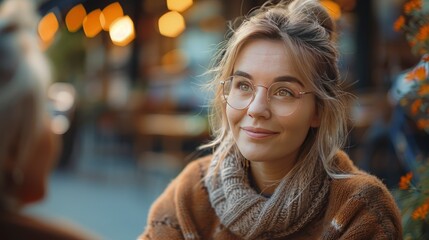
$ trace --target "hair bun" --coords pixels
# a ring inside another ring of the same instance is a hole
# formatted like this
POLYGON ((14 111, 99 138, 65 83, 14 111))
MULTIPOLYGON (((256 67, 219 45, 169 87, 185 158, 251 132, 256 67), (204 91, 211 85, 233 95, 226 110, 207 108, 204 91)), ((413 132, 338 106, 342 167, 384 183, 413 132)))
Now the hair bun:
POLYGON ((292 1, 289 1, 288 8, 292 16, 295 14, 301 15, 296 17, 296 19, 301 20, 305 19, 307 21, 311 21, 316 23, 325 29, 326 33, 329 35, 329 39, 332 40, 334 39, 336 28, 335 22, 329 14, 327 10, 316 0, 296 0, 292 1))
POLYGON ((316 16, 319 24, 325 29, 330 36, 331 41, 332 40, 336 30, 336 25, 334 21, 327 11, 324 7, 320 7, 315 9, 316 16))
POLYGON ((4 0, 0 5, 0 79, 3 84, 16 77, 19 71, 29 72, 38 78, 41 83, 45 86, 51 79, 50 70, 47 61, 40 48, 39 39, 37 35, 37 25, 39 18, 33 0, 4 0))

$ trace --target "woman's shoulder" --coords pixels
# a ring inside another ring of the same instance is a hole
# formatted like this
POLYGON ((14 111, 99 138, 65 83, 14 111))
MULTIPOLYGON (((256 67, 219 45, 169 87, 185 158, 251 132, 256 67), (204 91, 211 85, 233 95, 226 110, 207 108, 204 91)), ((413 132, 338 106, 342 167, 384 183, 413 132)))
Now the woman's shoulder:
POLYGON ((348 199, 352 197, 355 198, 361 197, 362 198, 371 198, 376 196, 379 198, 381 197, 392 198, 391 194, 387 187, 381 180, 374 176, 368 173, 362 171, 358 171, 346 178, 334 179, 331 182, 331 194, 341 198, 348 199))
POLYGON ((398 239, 402 234, 400 212, 393 197, 388 189, 380 180, 373 176, 364 172, 360 172, 348 178, 332 180, 329 199, 325 216, 326 232, 333 236, 332 239, 338 239, 344 234, 345 240, 349 236, 362 236, 358 239, 398 239))
POLYGON ((188 177, 193 176, 200 178, 204 177, 210 164, 212 157, 212 155, 206 155, 190 161, 187 164, 182 171, 180 175, 188 177))
POLYGON ((337 164, 343 169, 347 176, 334 179, 332 179, 331 184, 331 194, 340 195, 346 195, 350 196, 357 195, 364 196, 371 195, 375 193, 381 194, 381 196, 391 197, 390 191, 388 190, 386 186, 379 178, 361 170, 356 167, 348 156, 348 155, 341 151, 337 156, 337 164))
POLYGON ((401 233, 400 213, 392 194, 381 180, 374 176, 358 169, 350 162, 345 162, 342 160, 350 161, 346 155, 340 157, 343 165, 349 169, 349 175, 343 178, 332 179, 331 183, 329 200, 325 216, 325 220, 330 227, 327 231, 339 238, 340 234, 360 234, 371 236, 379 235, 381 239, 396 239, 401 233))
POLYGON ((13 240, 26 239, 47 239, 70 240, 84 240, 101 239, 100 237, 95 235, 68 222, 63 221, 54 223, 49 222, 49 221, 19 214, 1 214, 3 215, 0 219, 0 236, 5 240, 9 239, 13 240))

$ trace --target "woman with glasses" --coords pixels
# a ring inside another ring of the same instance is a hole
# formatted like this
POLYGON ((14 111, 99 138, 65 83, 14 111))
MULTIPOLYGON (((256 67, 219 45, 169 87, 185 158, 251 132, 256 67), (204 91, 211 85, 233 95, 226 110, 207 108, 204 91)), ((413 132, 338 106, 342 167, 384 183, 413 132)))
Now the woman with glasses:
POLYGON ((211 121, 214 141, 202 147, 214 149, 212 155, 191 162, 156 201, 151 208, 148 218, 147 227, 139 239, 379 239, 400 239, 402 234, 399 211, 389 191, 378 179, 357 169, 347 155, 341 149, 348 133, 348 122, 347 106, 351 96, 342 90, 337 63, 338 59, 333 22, 318 1, 308 0, 296 0, 275 4, 267 4, 252 12, 231 35, 222 48, 211 72, 214 76, 209 87, 215 91, 212 107, 211 121))

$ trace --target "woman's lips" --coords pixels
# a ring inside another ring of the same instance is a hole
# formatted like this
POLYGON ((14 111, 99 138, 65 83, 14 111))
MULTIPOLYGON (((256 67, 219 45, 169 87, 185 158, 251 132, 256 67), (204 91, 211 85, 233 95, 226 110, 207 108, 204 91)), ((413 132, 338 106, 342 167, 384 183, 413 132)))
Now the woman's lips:
POLYGON ((278 132, 276 132, 269 130, 260 128, 248 127, 242 127, 242 129, 249 137, 253 138, 257 138, 257 139, 270 137, 278 134, 278 132))

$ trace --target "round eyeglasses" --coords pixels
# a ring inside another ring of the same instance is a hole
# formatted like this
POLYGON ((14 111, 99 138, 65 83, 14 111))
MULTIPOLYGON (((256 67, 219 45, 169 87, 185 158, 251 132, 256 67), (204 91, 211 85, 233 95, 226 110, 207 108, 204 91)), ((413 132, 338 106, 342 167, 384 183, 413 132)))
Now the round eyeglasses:
POLYGON ((223 96, 229 106, 235 109, 240 110, 248 108, 254 99, 256 94, 256 88, 261 87, 267 89, 267 102, 269 103, 271 111, 276 114, 282 116, 287 116, 293 113, 299 106, 302 95, 313 93, 312 91, 302 91, 296 83, 288 82, 276 82, 267 87, 260 85, 254 85, 252 81, 242 76, 231 76, 226 80, 220 82, 223 86, 223 96))

